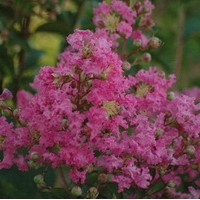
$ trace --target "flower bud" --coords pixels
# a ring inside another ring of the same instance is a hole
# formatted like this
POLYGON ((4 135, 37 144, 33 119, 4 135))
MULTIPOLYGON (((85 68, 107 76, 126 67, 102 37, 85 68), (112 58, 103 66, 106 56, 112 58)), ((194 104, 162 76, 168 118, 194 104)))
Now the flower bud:
POLYGON ((54 83, 55 84, 59 84, 61 82, 61 78, 58 76, 54 76, 53 84, 54 83))
POLYGON ((165 175, 166 171, 167 170, 161 170, 160 173, 161 176, 165 175))
POLYGON ((90 86, 88 87, 92 86, 92 80, 88 80, 87 82, 87 86, 90 86))
POLYGON ((186 152, 190 155, 194 155, 196 150, 195 151, 195 147, 193 145, 189 145, 188 147, 187 145, 186 152))
POLYGON ((36 152, 32 152, 30 156, 31 160, 35 161, 39 159, 39 154, 36 152))
POLYGON ((106 80, 107 79, 107 75, 103 72, 101 73, 99 78, 103 80, 106 80))
POLYGON ((89 173, 93 172, 94 168, 95 167, 91 164, 90 163, 87 167, 87 172, 89 173))
POLYGON ((145 13, 149 13, 150 11, 151 10, 147 7, 145 7, 144 10, 145 13))
POLYGON ((17 109, 16 108, 13 112, 13 116, 17 119, 19 118, 19 110, 17 109))
POLYGON ((54 78, 58 78, 60 75, 56 73, 52 73, 52 75, 54 78))
POLYGON ((95 199, 98 197, 99 193, 96 187, 93 187, 89 188, 89 190, 87 192, 86 198, 95 199))
POLYGON ((168 187, 173 188, 177 185, 172 181, 169 181, 167 185, 168 187))
POLYGON ((82 195, 82 191, 81 187, 77 186, 74 186, 71 191, 72 195, 76 196, 77 197, 82 195))
POLYGON ((124 61, 122 67, 125 71, 127 71, 131 69, 131 65, 128 61, 124 61))
POLYGON ((102 173, 100 175, 99 173, 98 180, 100 183, 106 183, 108 179, 106 174, 102 173))
POLYGON ((162 43, 160 39, 156 37, 152 37, 149 41, 148 43, 149 47, 154 48, 159 48, 160 47, 162 43))
POLYGON ((68 128, 68 120, 65 118, 63 118, 61 122, 63 128, 66 129, 68 128))
POLYGON ((34 177, 34 181, 38 187, 40 187, 45 186, 44 177, 42 174, 39 174, 34 177))
POLYGON ((141 2, 137 1, 134 6, 135 9, 138 10, 142 7, 142 6, 141 2))
POLYGON ((172 100, 176 97, 175 96, 174 92, 170 91, 169 93, 168 91, 167 98, 168 100, 172 100))
POLYGON ((12 93, 7 89, 4 89, 2 93, 1 95, 0 93, 0 101, 3 101, 8 99, 12 99, 13 97, 12 93))
POLYGON ((32 160, 29 160, 28 163, 30 167, 31 168, 35 169, 39 169, 40 168, 45 166, 41 163, 38 163, 32 160))
POLYGON ((84 81, 86 77, 86 75, 82 72, 80 75, 80 81, 84 81))
POLYGON ((159 128, 156 130, 156 136, 159 137, 163 134, 163 129, 159 128))
POLYGON ((136 39, 135 41, 134 39, 133 45, 139 48, 140 47, 142 47, 142 41, 140 39, 136 39))
POLYGON ((5 102, 0 100, 0 110, 3 109, 7 108, 8 106, 5 102))
POLYGON ((143 61, 146 62, 150 62, 151 60, 151 54, 149 53, 144 53, 142 57, 143 61))

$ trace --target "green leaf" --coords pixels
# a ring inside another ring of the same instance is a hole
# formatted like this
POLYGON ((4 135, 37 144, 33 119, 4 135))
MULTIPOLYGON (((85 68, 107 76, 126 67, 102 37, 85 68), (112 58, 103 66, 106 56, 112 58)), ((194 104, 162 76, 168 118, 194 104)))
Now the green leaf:
POLYGON ((67 34, 68 36, 69 31, 69 27, 66 26, 68 25, 62 22, 58 22, 56 21, 54 22, 49 22, 38 27, 36 31, 39 32, 49 32, 58 33, 66 36, 67 34))
POLYGON ((185 40, 186 39, 187 39, 193 35, 197 33, 200 33, 200 19, 199 21, 200 15, 196 15, 198 16, 192 16, 188 17, 188 18, 185 23, 184 31, 183 35, 185 40))
POLYGON ((99 194, 100 192, 99 197, 102 198, 107 198, 111 199, 115 197, 118 198, 122 198, 120 193, 118 193, 118 187, 116 183, 107 183, 107 184, 101 187, 101 189, 99 189, 99 194))
POLYGON ((33 49, 29 49, 31 50, 26 53, 24 65, 28 68, 35 67, 37 64, 39 60, 44 54, 44 52, 40 50, 33 49))
POLYGON ((1 54, 0 59, 0 77, 5 75, 6 74, 11 74, 9 73, 13 74, 14 70, 14 68, 11 56, 8 53, 7 49, 4 45, 0 45, 0 56, 1 54))
POLYGON ((12 8, 7 6, 2 5, 0 1, 0 16, 1 16, 5 17, 9 19, 13 19, 14 15, 14 12, 12 8))
POLYGON ((96 186, 93 184, 98 182, 98 173, 91 173, 87 175, 87 184, 91 186, 96 186))
POLYGON ((166 184, 162 183, 164 182, 159 181, 154 185, 153 186, 151 189, 151 194, 152 194, 156 193, 160 191, 166 187, 166 184))
MULTIPOLYGON (((40 191, 36 186, 36 185, 33 180, 33 177, 38 174, 43 172, 43 168, 36 170, 30 170, 26 172, 19 171, 16 167, 12 167, 11 169, 1 170, 0 171, 0 197, 3 198, 39 198, 40 196, 40 191)), ((55 179, 54 170, 51 168, 49 168, 46 173, 45 176, 45 181, 49 187, 54 185, 55 179)))
POLYGON ((72 198, 71 194, 66 191, 65 189, 61 188, 54 188, 46 192, 41 192, 41 197, 44 198, 59 199, 61 199, 72 198))

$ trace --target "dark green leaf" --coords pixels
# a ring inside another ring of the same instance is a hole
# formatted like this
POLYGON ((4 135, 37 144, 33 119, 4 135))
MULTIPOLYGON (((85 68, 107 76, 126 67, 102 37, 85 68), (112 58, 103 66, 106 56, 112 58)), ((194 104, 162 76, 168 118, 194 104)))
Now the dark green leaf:
POLYGON ((68 35, 69 31, 69 27, 66 26, 68 25, 62 22, 57 22, 57 21, 55 22, 51 22, 44 24, 39 27, 38 27, 36 31, 41 32, 51 32, 58 33, 64 35, 68 35))

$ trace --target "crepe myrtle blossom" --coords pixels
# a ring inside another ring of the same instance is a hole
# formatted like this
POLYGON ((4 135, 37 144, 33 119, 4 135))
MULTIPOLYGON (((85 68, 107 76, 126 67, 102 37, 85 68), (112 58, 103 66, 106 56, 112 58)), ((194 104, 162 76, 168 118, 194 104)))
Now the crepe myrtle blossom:
MULTIPOLYGON (((3 154, 0 164, 0 169, 11 168, 14 164, 22 171, 49 165, 56 169, 65 166, 70 170, 65 175, 69 177, 72 182, 77 185, 75 189, 69 188, 77 196, 82 195, 81 185, 87 184, 89 174, 100 174, 96 185, 88 190, 87 195, 97 197, 101 191, 101 184, 117 183, 119 193, 131 189, 136 193, 139 189, 144 191, 146 196, 157 197, 176 197, 199 198, 199 192, 200 142, 199 138, 200 122, 199 105, 194 98, 183 94, 172 95, 171 88, 175 82, 175 76, 170 74, 167 78, 164 72, 157 70, 154 66, 146 70, 140 70, 134 75, 125 75, 125 70, 130 68, 126 60, 126 66, 117 51, 113 49, 113 41, 99 29, 95 31, 85 30, 77 30, 67 37, 68 47, 59 57, 59 61, 55 67, 48 66, 42 67, 31 85, 36 92, 32 94, 23 90, 17 93, 18 105, 15 110, 11 109, 7 100, 13 96, 5 89, 0 96, 0 110, 7 115, 0 117, 0 150, 3 154), (187 176, 188 182, 194 182, 185 193, 181 193, 180 189, 184 182, 184 176, 187 176), (154 187, 158 182, 165 186, 155 193, 151 193, 150 188, 154 187), (5 118, 9 115, 13 118, 13 123, 5 118)), ((102 2, 95 11, 96 16, 95 23, 105 22, 105 16, 119 17, 119 24, 129 24, 126 33, 128 38, 130 28, 135 22, 135 18, 145 9, 145 16, 149 17, 154 6, 147 0, 140 4, 139 2, 130 7, 122 1, 114 0, 109 3, 102 2)), ((118 26, 112 29, 113 33, 118 31, 118 26)), ((43 178, 40 187, 44 187, 43 178)))
POLYGON ((97 28, 105 31, 112 40, 115 40, 121 37, 125 39, 131 38, 135 42, 140 43, 140 47, 147 47, 149 39, 144 33, 150 31, 154 23, 151 17, 152 10, 154 9, 154 5, 148 0, 142 1, 144 2, 137 1, 133 4, 132 2, 128 3, 124 1, 118 0, 113 0, 111 1, 103 1, 101 4, 100 2, 98 7, 94 9, 94 16, 93 21, 97 28))

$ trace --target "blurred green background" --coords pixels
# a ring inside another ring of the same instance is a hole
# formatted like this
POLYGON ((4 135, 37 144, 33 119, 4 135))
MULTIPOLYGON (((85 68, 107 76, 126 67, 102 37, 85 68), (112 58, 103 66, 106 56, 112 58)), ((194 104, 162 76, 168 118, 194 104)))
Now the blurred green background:
MULTIPOLYGON (((73 32, 74 28, 89 29, 94 29, 92 22, 92 10, 101 0, 32 0, 28 1, 24 0, 0 0, 0 94, 4 87, 8 87, 15 95, 19 89, 25 89, 31 91, 29 84, 31 82, 41 66, 55 66, 59 52, 63 51, 66 46, 66 36, 73 32)), ((175 73, 177 77, 177 81, 175 88, 179 90, 194 86, 200 86, 200 0, 151 0, 155 5, 153 16, 156 26, 156 30, 155 35, 159 37, 164 43, 162 47, 151 51, 152 57, 152 64, 157 66, 168 74, 175 73)), ((32 171, 24 173, 18 172, 16 168, 0 171, 0 198, 48 198, 49 194, 40 192, 33 182, 33 177, 41 171, 32 171)), ((56 182, 56 174, 52 169, 48 169, 46 179, 51 186, 56 182)), ((63 190, 59 196, 51 196, 52 198, 63 197, 63 190)))

